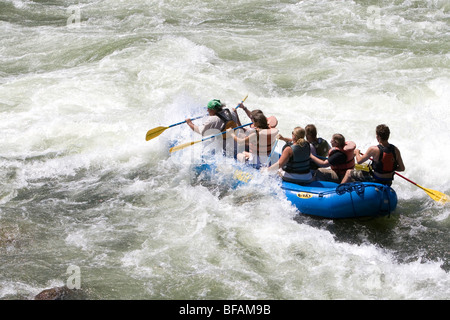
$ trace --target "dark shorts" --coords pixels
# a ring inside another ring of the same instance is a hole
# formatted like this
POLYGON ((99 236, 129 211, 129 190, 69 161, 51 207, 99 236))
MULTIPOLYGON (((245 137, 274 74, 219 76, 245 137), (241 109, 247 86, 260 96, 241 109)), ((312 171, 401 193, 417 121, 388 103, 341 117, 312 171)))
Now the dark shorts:
POLYGON ((389 186, 393 183, 391 179, 380 179, 376 178, 369 172, 361 170, 352 170, 351 174, 351 178, 356 181, 367 182, 372 182, 384 184, 389 186))
POLYGON ((321 181, 329 181, 337 183, 340 183, 343 177, 338 176, 338 175, 334 170, 325 168, 318 168, 320 169, 316 170, 315 175, 316 180, 321 181))

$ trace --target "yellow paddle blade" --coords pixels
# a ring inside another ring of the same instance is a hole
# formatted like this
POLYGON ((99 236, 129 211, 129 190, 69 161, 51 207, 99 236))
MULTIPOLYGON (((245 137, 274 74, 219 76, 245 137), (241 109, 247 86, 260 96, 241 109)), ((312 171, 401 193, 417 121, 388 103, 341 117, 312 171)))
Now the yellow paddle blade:
POLYGON ((185 148, 190 146, 194 144, 202 141, 203 140, 199 140, 195 141, 189 142, 179 145, 175 146, 169 149, 170 154, 171 153, 185 148))
POLYGON ((154 128, 148 131, 146 135, 146 141, 148 141, 158 136, 167 129, 170 127, 159 126, 159 127, 154 128))
POLYGON ((423 189, 432 199, 443 204, 444 204, 450 201, 450 197, 443 193, 435 190, 425 188, 417 184, 416 184, 419 188, 423 189))
POLYGON ((364 163, 362 164, 355 164, 355 168, 356 170, 360 170, 370 172, 368 164, 364 163))

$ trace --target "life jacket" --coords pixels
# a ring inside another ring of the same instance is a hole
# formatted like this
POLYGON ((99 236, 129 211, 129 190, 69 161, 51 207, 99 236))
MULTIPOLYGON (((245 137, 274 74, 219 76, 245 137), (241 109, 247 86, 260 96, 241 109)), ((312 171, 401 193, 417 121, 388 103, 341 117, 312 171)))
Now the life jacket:
POLYGON ((275 128, 277 126, 278 122, 277 118, 274 116, 271 116, 267 117, 267 122, 269 127, 271 128, 275 128))
POLYGON ((321 138, 318 138, 317 141, 312 143, 313 146, 315 147, 317 155, 323 157, 327 157, 330 147, 328 143, 325 139, 321 138))
MULTIPOLYGON (((237 125, 233 118, 231 113, 229 109, 223 109, 223 110, 215 114, 224 122, 220 130, 221 132, 225 131, 230 128, 234 128, 238 126, 237 125)), ((224 140, 225 138, 226 140, 226 136, 225 134, 222 136, 224 140)))
POLYGON ((291 173, 295 173, 302 174, 310 172, 310 155, 311 149, 309 143, 307 143, 303 146, 295 144, 288 144, 283 147, 283 152, 286 147, 291 147, 293 152, 293 156, 289 160, 283 168, 284 171, 291 173))
POLYGON ((221 131, 224 131, 230 128, 234 128, 237 127, 236 122, 235 122, 229 109, 223 109, 223 110, 215 114, 224 122, 224 123, 221 128, 221 131))
POLYGON ((274 128, 268 129, 260 129, 262 130, 257 129, 255 130, 256 136, 256 144, 254 139, 249 140, 249 150, 250 152, 259 156, 269 156, 271 153, 274 144, 276 140, 276 137, 279 131, 278 129, 274 128))
POLYGON ((392 173, 397 169, 398 165, 397 158, 396 160, 395 146, 391 144, 390 143, 388 147, 385 147, 380 144, 378 146, 380 153, 379 157, 375 163, 375 160, 372 164, 372 169, 376 172, 382 174, 388 173, 392 173))
MULTIPOLYGON (((328 154, 330 147, 328 143, 325 139, 321 138, 318 138, 317 141, 316 141, 310 144, 316 149, 316 156, 323 157, 321 158, 326 158, 328 154)), ((312 170, 315 170, 319 168, 319 167, 312 159, 310 165, 310 166, 312 170)))
POLYGON ((354 152, 355 148, 356 150, 356 144, 352 141, 346 141, 345 144, 344 148, 342 149, 335 147, 330 149, 329 152, 328 157, 330 157, 333 153, 338 152, 342 152, 346 157, 346 162, 341 164, 333 165, 330 166, 332 170, 333 170, 337 173, 339 177, 342 177, 348 169, 352 169, 355 167, 354 152))

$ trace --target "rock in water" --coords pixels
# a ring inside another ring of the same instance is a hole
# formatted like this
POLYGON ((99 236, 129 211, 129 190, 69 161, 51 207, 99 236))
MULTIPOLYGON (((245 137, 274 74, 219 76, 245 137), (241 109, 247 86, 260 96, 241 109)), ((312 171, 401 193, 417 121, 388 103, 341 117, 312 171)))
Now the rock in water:
POLYGON ((66 285, 61 287, 57 287, 44 290, 38 294, 34 297, 34 300, 69 300, 74 299, 76 295, 74 292, 78 290, 69 289, 66 285))

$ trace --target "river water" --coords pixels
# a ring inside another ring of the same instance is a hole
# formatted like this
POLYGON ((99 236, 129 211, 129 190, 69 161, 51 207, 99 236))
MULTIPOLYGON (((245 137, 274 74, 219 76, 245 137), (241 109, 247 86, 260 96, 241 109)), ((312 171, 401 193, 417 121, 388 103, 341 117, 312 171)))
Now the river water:
MULTIPOLYGON (((424 187, 450 194, 450 168, 444 165, 449 156, 450 84, 450 3, 444 0, 344 1, 235 0, 231 1, 186 0, 180 1, 147 0, 40 1, 0 0, 0 242, 0 300, 31 299, 42 290, 67 284, 82 289, 84 299, 397 299, 448 299, 450 295, 450 207, 436 203, 421 189, 398 176, 393 183, 399 199, 397 211, 389 217, 357 220, 323 220, 299 214, 268 180, 233 190, 219 184, 198 182, 192 174, 193 152, 168 153, 170 140, 185 142, 199 139, 185 124, 169 129, 155 139, 144 141, 147 130, 172 124, 204 113, 206 103, 215 97, 234 107, 248 94, 246 106, 278 117, 280 132, 287 137, 295 126, 315 123, 321 136, 329 140, 335 131, 356 142, 362 152, 375 143, 375 126, 383 122, 391 128, 391 142, 400 148, 407 170, 402 174, 424 187)), ((249 119, 239 110, 243 123, 249 119)))

